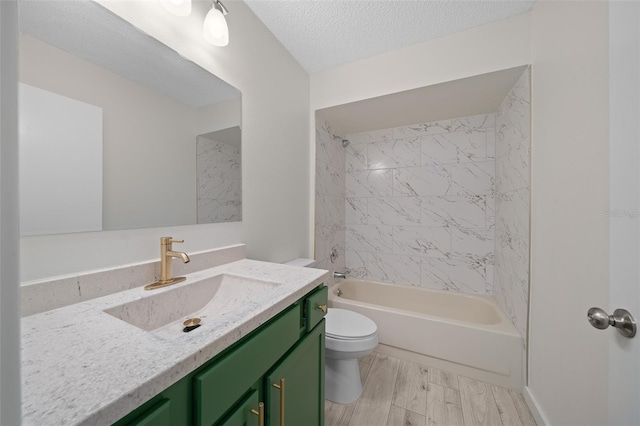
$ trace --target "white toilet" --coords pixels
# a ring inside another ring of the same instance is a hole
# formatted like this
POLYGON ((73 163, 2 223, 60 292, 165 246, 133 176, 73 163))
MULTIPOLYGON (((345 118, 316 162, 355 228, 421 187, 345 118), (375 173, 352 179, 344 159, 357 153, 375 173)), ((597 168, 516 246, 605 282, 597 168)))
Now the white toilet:
MULTIPOLYGON (((331 401, 342 404, 349 404, 359 399, 362 393, 362 387, 358 363, 358 359, 369 354, 378 345, 377 326, 373 321, 365 316, 349 310, 334 308, 329 308, 325 317, 326 321, 325 334, 325 398, 331 401)), ((304 259, 300 258, 285 263, 289 265, 311 267, 315 262, 311 259, 304 259)))
POLYGON ((365 316, 349 310, 334 308, 329 308, 326 315, 325 344, 325 399, 342 404, 348 404, 357 400, 362 395, 362 387, 358 363, 358 359, 369 354, 378 345, 377 326, 373 321, 365 316))

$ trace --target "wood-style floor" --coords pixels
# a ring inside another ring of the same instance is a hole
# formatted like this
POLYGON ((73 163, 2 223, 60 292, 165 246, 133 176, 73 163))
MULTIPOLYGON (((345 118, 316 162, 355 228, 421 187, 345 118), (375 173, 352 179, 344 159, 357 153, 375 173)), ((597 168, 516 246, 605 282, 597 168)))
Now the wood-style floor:
POLYGON ((389 426, 474 425, 535 426, 536 424, 525 403, 521 394, 517 391, 486 383, 430 367, 403 360, 374 351, 368 356, 359 360, 363 389, 363 394, 359 400, 349 405, 336 404, 329 401, 325 401, 325 426, 389 426))

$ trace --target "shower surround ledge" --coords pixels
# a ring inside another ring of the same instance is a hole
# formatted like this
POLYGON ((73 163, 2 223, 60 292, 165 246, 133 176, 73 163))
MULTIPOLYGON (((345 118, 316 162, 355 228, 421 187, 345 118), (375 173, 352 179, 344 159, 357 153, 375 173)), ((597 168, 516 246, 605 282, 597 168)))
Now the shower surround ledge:
POLYGON ((309 268, 302 268, 244 259, 189 274, 185 282, 147 293, 141 287, 30 316, 22 319, 21 325, 23 398, 22 407, 23 420, 25 425, 72 424, 112 424, 269 320, 327 279, 327 271, 309 268), (276 289, 247 303, 245 299, 236 300, 233 309, 226 315, 211 319, 211 328, 205 325, 190 333, 170 338, 164 338, 131 325, 104 312, 108 309, 155 294, 223 273, 278 284, 276 289))

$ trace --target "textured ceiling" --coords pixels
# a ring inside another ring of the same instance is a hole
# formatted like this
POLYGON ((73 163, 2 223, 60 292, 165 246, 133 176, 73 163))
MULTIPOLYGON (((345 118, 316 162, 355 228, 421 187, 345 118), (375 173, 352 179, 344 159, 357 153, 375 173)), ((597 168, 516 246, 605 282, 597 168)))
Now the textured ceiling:
POLYGON ((247 4, 310 74, 424 41, 441 37, 526 12, 533 6, 534 0, 476 0, 468 1, 446 0, 280 0, 245 0, 247 4))
POLYGON ((241 92, 197 65, 183 58, 174 51, 155 39, 139 31, 130 24, 93 1, 84 0, 64 1, 48 1, 20 0, 19 5, 19 26, 21 31, 49 44, 138 83, 163 93, 193 107, 200 107, 239 97, 241 92))
POLYGON ((392 94, 319 110, 318 114, 329 122, 336 133, 343 136, 356 133, 449 119, 491 113, 497 110, 526 67, 522 66, 513 68, 392 94))

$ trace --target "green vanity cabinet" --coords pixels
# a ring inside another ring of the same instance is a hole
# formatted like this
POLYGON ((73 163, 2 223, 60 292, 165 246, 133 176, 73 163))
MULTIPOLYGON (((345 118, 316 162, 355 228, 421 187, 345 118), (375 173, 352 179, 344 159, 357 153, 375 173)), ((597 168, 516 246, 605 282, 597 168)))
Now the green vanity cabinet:
POLYGON ((235 402, 281 358, 300 338, 300 306, 296 305, 273 321, 259 333, 253 335, 246 341, 232 352, 228 353, 208 368, 194 377, 196 425, 212 425, 220 419, 227 409, 233 406, 235 402))
POLYGON ((268 424, 272 426, 281 425, 323 426, 324 422, 324 348, 325 326, 323 319, 320 324, 299 343, 287 356, 282 359, 266 377, 267 395, 267 412, 268 424))
POLYGON ((219 425, 230 426, 261 426, 260 413, 265 426, 323 425, 324 411, 324 312, 321 307, 327 303, 327 287, 321 286, 312 291, 266 323, 119 421, 114 425, 203 426, 219 425), (280 415, 284 408, 284 422, 280 415))
POLYGON ((258 390, 253 390, 248 396, 243 399, 239 405, 219 424, 222 426, 260 426, 259 420, 260 416, 264 417, 264 404, 261 405, 260 398, 258 390))
POLYGON ((139 416, 138 418, 131 422, 131 425, 140 426, 171 426, 171 421, 170 410, 171 404, 169 399, 163 398, 151 408, 145 412, 143 416, 139 416))

